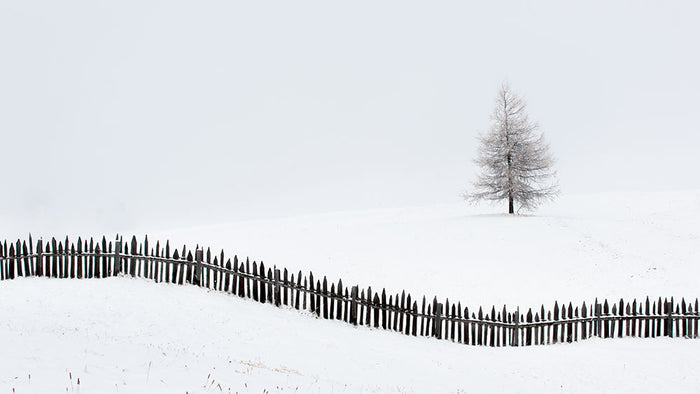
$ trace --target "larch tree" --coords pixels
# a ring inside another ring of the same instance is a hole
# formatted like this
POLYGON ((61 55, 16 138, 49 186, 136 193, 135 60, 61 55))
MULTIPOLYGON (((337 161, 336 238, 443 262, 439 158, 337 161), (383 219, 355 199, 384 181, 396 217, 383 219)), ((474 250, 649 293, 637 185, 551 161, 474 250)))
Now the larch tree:
POLYGON ((479 136, 480 145, 475 163, 479 165, 482 171, 473 185, 473 191, 464 194, 464 198, 474 203, 482 200, 493 201, 508 200, 508 214, 515 214, 515 203, 519 205, 518 209, 533 210, 542 203, 553 199, 558 193, 556 173, 553 169, 554 160, 544 139, 543 134, 538 132, 538 125, 530 120, 526 111, 526 102, 519 96, 513 92, 508 84, 504 83, 498 93, 492 117, 492 124, 488 132, 479 136))

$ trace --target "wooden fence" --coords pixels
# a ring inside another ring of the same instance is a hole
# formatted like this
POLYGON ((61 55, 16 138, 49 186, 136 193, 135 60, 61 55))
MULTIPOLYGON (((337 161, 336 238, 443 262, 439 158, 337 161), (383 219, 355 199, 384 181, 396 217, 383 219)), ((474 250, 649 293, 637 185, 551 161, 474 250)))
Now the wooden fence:
POLYGON ((259 302, 309 311, 318 317, 393 331, 412 336, 428 336, 464 344, 496 347, 541 345, 577 341, 594 337, 608 338, 621 337, 656 337, 660 336, 698 338, 699 307, 697 298, 693 303, 683 300, 676 302, 673 298, 611 303, 606 300, 575 306, 555 303, 552 310, 509 311, 504 307, 500 310, 470 310, 459 302, 438 302, 437 298, 415 298, 405 292, 387 295, 385 288, 380 291, 344 285, 342 280, 330 284, 326 277, 290 273, 286 268, 266 267, 263 262, 225 258, 223 250, 219 255, 213 255, 209 249, 171 249, 169 242, 150 245, 147 236, 141 244, 133 236, 129 245, 119 238, 113 242, 79 239, 75 242, 51 240, 45 244, 42 240, 33 243, 30 235, 28 241, 4 242, 0 247, 0 280, 31 276, 42 276, 56 278, 102 278, 120 275, 148 278, 157 282, 191 284, 232 294, 259 302))

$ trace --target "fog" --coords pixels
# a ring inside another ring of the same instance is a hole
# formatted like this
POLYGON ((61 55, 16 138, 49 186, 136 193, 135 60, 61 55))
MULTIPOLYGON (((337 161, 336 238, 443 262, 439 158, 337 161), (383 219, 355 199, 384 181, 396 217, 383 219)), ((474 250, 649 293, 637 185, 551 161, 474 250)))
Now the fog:
POLYGON ((700 128, 697 121, 700 64, 698 10, 696 2, 589 2, 576 6, 555 2, 493 2, 470 6, 467 2, 357 1, 345 4, 318 1, 198 2, 141 0, 140 1, 0 1, 0 238, 30 231, 80 232, 145 230, 321 212, 457 202, 475 176, 476 135, 488 129, 495 93, 505 79, 528 100, 530 117, 538 121, 556 157, 562 194, 620 190, 659 190, 699 188, 696 151, 700 143, 700 128))

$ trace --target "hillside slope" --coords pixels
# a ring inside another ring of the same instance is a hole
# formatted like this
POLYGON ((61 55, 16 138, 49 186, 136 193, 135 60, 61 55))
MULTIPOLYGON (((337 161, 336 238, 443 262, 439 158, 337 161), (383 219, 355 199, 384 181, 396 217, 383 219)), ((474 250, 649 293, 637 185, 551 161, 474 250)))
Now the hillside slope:
POLYGON ((386 287, 391 294, 405 289, 415 295, 446 297, 472 307, 508 304, 509 307, 551 306, 556 301, 591 301, 597 297, 614 299, 653 296, 697 297, 700 284, 700 191, 655 193, 613 193, 566 197, 532 215, 510 216, 498 213, 500 207, 489 209, 469 207, 463 204, 341 213, 235 223, 169 231, 148 235, 153 239, 171 239, 177 244, 204 245, 264 261, 268 266, 274 265, 326 275, 331 279, 376 288, 386 287))
MULTIPOLYGON (((175 286, 134 279, 72 280, 22 279, 0 282, 0 392, 150 392, 291 393, 432 392, 528 392, 539 393, 616 392, 696 392, 700 378, 693 368, 700 362, 700 342, 681 339, 595 339, 573 344, 504 349, 477 348, 426 338, 416 338, 324 320, 293 310, 281 309, 190 286, 175 286)), ((503 304, 525 307, 560 302, 652 296, 698 297, 700 286, 700 191, 652 193, 617 193, 565 197, 534 215, 510 216, 462 204, 330 214, 244 222, 149 233, 149 239, 206 245, 288 268, 343 279, 344 283, 386 288, 390 293, 404 289, 415 295, 447 297, 471 308, 503 304)))
POLYGON ((486 348, 466 346, 427 338, 417 338, 317 319, 312 316, 194 287, 152 283, 146 280, 123 278, 76 280, 34 278, 0 282, 0 336, 3 345, 0 360, 0 392, 31 393, 67 392, 72 393, 325 393, 446 393, 497 392, 549 393, 661 392, 692 393, 700 386, 700 377, 694 369, 700 360, 700 341, 661 338, 650 340, 637 339, 591 340, 579 343, 525 348, 486 348))

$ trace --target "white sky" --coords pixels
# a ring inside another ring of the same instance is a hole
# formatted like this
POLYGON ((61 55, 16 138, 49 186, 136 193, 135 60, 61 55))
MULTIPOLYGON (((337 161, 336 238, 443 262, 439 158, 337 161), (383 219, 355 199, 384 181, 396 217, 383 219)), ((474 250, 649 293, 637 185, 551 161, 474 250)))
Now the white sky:
POLYGON ((539 122, 556 157, 563 193, 627 189, 654 190, 700 188, 696 162, 700 136, 697 118, 700 87, 699 7, 695 1, 570 2, 481 2, 478 6, 459 1, 355 1, 351 2, 229 1, 1 1, 0 15, 0 166, 3 170, 0 197, 0 219, 8 228, 101 229, 155 228, 334 210, 456 202, 475 176, 476 133, 488 129, 493 99, 504 78, 528 100, 531 117, 539 122))

